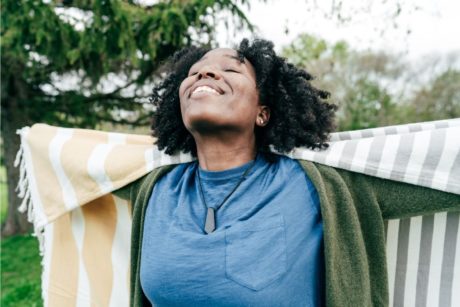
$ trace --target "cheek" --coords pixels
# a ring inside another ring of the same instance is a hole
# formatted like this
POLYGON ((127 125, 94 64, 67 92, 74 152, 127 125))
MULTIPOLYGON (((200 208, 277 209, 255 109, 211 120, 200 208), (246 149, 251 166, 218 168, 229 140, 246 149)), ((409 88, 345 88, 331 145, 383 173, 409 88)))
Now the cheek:
POLYGON ((259 95, 258 91, 254 88, 250 88, 246 87, 241 91, 243 98, 242 100, 246 101, 246 107, 251 109, 256 108, 259 104, 259 95))
POLYGON ((179 96, 182 102, 182 98, 185 93, 186 87, 187 89, 188 83, 191 83, 186 79, 184 79, 181 83, 179 89, 179 96))
POLYGON ((253 99, 255 99, 253 100, 257 102, 256 103, 258 106, 260 102, 260 98, 258 90, 255 88, 254 87, 251 91, 253 99))
POLYGON ((187 99, 186 94, 186 90, 189 88, 190 84, 190 80, 185 79, 181 84, 179 88, 179 96, 181 112, 184 110, 187 99))

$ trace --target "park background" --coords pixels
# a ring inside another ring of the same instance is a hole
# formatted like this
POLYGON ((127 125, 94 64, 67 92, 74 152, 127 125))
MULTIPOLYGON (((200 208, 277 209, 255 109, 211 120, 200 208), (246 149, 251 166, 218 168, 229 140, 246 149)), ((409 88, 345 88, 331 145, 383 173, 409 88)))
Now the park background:
POLYGON ((223 0, 115 1, 103 0, 21 1, 1 0, 1 146, 0 189, 2 236, 1 251, 1 306, 41 306, 40 289, 40 261, 36 239, 30 235, 31 228, 23 215, 17 212, 20 201, 14 192, 19 171, 12 166, 19 144, 17 129, 40 121, 54 125, 148 134, 150 118, 153 111, 148 99, 153 84, 161 79, 163 62, 177 50, 189 45, 234 46, 244 37, 262 37, 273 41, 279 53, 316 76, 315 85, 332 93, 331 101, 339 105, 337 122, 339 130, 350 130, 405 123, 460 117, 460 41, 458 37, 460 3, 446 0, 379 0, 357 1, 327 0, 223 0))

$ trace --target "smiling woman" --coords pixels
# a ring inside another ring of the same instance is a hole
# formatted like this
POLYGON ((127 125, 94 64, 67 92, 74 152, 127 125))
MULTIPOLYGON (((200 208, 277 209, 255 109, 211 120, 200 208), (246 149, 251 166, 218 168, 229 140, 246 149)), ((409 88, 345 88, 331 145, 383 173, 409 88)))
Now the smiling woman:
POLYGON ((329 134, 334 130, 334 116, 335 106, 324 101, 329 94, 313 87, 309 82, 312 78, 308 73, 295 67, 284 59, 276 55, 271 42, 263 40, 255 40, 251 45, 247 40, 243 40, 237 49, 217 49, 213 50, 192 47, 178 52, 171 58, 168 77, 153 91, 152 102, 158 107, 153 127, 154 135, 159 138, 157 145, 171 154, 179 151, 188 152, 197 155, 197 141, 191 131, 195 129, 191 124, 210 129, 216 132, 221 128, 238 133, 241 129, 254 135, 257 150, 267 152, 271 144, 277 151, 286 152, 296 147, 303 146, 311 148, 324 148, 329 134), (193 90, 203 85, 207 85, 222 95, 214 101, 204 93, 191 95, 193 90), (196 122, 187 122, 199 114, 202 119, 196 122), (193 104, 194 100, 201 103, 193 104))
POLYGON ((272 43, 264 40, 243 40, 237 49, 217 49, 187 48, 172 56, 166 79, 153 90, 152 101, 157 107, 152 128, 159 148, 170 154, 191 153, 198 160, 155 170, 130 187, 133 206, 131 304, 135 306, 361 306, 387 306, 388 300, 384 219, 412 216, 448 210, 458 210, 460 206, 458 195, 368 176, 272 153, 272 148, 284 155, 296 147, 307 147, 319 150, 326 148, 329 134, 334 128, 334 105, 327 103, 328 93, 315 88, 309 82, 312 78, 308 73, 288 63, 274 52, 272 43))
POLYGON ((150 197, 145 215, 140 266, 140 282, 147 300, 155 305, 192 305, 209 306, 232 305, 298 305, 300 301, 310 306, 319 306, 323 301, 323 286, 322 223, 317 192, 297 161, 268 153, 270 144, 284 153, 299 145, 322 149, 332 128, 335 106, 324 102, 328 94, 309 85, 311 76, 287 63, 284 59, 275 55, 272 42, 257 40, 251 44, 245 39, 237 49, 222 48, 211 50, 191 48, 178 53, 172 58, 169 75, 154 91, 152 100, 157 106, 153 130, 158 139, 158 146, 168 153, 190 152, 198 158, 197 162, 180 165, 159 179, 150 197), (290 259, 295 254, 309 255, 298 259, 290 259), (301 276, 296 272, 307 272, 301 276))

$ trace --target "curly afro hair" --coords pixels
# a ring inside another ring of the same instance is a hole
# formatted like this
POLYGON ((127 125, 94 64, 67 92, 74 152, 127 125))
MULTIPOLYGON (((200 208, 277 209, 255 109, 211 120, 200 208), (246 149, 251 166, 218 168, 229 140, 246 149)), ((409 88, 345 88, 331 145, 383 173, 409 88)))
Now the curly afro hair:
MULTIPOLYGON (((310 82, 313 78, 309 73, 287 62, 285 58, 277 56, 272 42, 258 38, 251 43, 245 38, 236 50, 241 62, 247 60, 253 65, 256 75, 256 85, 259 92, 260 103, 267 106, 271 110, 269 123, 264 127, 256 127, 255 132, 258 151, 268 152, 271 144, 277 152, 283 153, 288 152, 295 147, 326 148, 329 134, 335 129, 334 118, 336 106, 327 102, 330 93, 314 88, 310 82)), ((175 53, 170 59, 166 67, 168 72, 166 77, 158 86, 154 87, 151 101, 156 107, 152 125, 153 136, 157 137, 157 144, 160 149, 165 149, 166 153, 171 154, 181 151, 196 156, 196 145, 192 136, 185 127, 182 121, 179 97, 179 88, 182 81, 187 77, 190 67, 207 53, 211 49, 205 48, 189 47, 175 53)))

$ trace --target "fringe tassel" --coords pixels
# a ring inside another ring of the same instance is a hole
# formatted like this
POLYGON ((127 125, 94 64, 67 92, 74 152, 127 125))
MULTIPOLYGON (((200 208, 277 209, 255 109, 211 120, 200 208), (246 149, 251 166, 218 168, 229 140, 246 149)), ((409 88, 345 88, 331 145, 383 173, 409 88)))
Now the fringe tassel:
POLYGON ((39 245, 39 252, 41 257, 42 275, 41 273, 42 293, 42 298, 45 306, 47 306, 47 289, 43 288, 47 273, 46 268, 47 264, 45 260, 45 226, 39 226, 39 217, 37 216, 36 209, 34 205, 34 200, 31 194, 31 184, 30 177, 34 174, 29 174, 27 164, 25 151, 26 151, 27 142, 26 138, 30 128, 29 127, 25 127, 17 131, 21 139, 20 147, 16 156, 14 164, 15 167, 19 167, 20 178, 16 189, 18 196, 23 199, 18 209, 21 212, 27 212, 27 218, 29 222, 33 223, 34 229, 33 235, 37 238, 39 245))
MULTIPOLYGON (((27 207, 31 207, 32 206, 30 198, 29 187, 28 182, 29 182, 25 163, 24 150, 24 139, 23 134, 26 133, 26 127, 22 129, 17 131, 21 138, 21 142, 20 147, 16 156, 14 164, 15 167, 19 167, 20 174, 19 181, 15 190, 18 194, 18 197, 22 199, 21 204, 18 209, 22 213, 26 211, 27 207)), ((32 222, 29 218, 27 219, 32 222)))
POLYGON ((16 192, 18 193, 18 197, 22 199, 21 204, 17 210, 23 213, 27 211, 27 218, 29 222, 33 223, 34 227, 34 231, 33 235, 38 238, 40 254, 42 257, 44 254, 44 226, 38 226, 38 218, 31 193, 30 183, 30 179, 29 177, 33 174, 28 174, 28 170, 25 156, 26 138, 30 128, 29 127, 25 127, 17 131, 17 134, 20 135, 21 141, 20 147, 16 156, 14 164, 15 167, 19 167, 20 178, 18 184, 16 188, 16 192))

